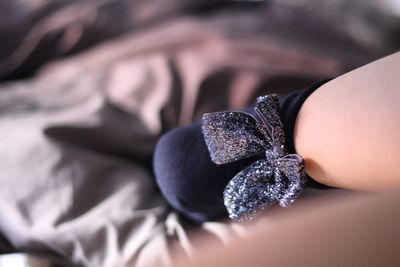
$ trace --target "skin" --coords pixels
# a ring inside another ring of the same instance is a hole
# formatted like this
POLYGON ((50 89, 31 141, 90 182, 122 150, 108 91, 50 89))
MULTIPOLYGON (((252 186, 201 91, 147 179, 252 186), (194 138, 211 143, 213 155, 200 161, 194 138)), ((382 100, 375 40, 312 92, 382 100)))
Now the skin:
POLYGON ((347 266, 399 266, 400 260, 398 250, 400 243, 400 231, 398 226, 400 222, 400 215, 397 211, 400 198, 399 190, 383 194, 363 194, 357 195, 335 194, 339 192, 325 193, 319 197, 318 201, 312 200, 296 204, 296 208, 288 212, 281 209, 273 214, 267 212, 264 217, 254 225, 246 225, 246 236, 238 239, 235 235, 232 240, 223 246, 214 240, 199 240, 196 251, 191 259, 181 257, 170 266, 178 267, 217 267, 222 266, 237 267, 250 266, 254 267, 277 266, 294 266, 299 267, 322 266, 328 267, 347 266))
POLYGON ((343 75, 327 83, 314 92, 304 103, 297 117, 295 131, 295 146, 297 153, 304 158, 306 171, 313 178, 321 183, 342 188, 374 191, 378 191, 400 186, 400 52, 391 55, 376 61, 343 75))

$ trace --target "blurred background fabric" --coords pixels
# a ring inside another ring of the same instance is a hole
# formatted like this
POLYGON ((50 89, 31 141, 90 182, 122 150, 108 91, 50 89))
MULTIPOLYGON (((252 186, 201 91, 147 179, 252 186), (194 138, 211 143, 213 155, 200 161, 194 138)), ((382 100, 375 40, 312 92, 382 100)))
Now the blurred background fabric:
POLYGON ((283 95, 322 79, 339 75, 399 49, 400 45, 400 6, 397 1, 328 0, 320 1, 301 0, 249 1, 206 0, 196 1, 170 0, 58 0, 18 0, 0 2, 0 253, 23 252, 46 257, 56 264, 71 266, 158 266, 172 261, 170 253, 172 249, 189 256, 195 251, 192 232, 223 242, 243 231, 233 224, 212 222, 196 227, 170 209, 156 187, 151 167, 152 154, 158 137, 172 128, 196 121, 206 112, 243 107, 251 103, 258 95, 274 92, 283 95))

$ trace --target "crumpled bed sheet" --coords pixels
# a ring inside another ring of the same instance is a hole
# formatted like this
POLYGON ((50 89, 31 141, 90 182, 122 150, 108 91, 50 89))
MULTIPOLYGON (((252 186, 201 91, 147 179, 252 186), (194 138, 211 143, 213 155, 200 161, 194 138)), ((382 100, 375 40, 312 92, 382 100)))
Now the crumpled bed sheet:
MULTIPOLYGON (((68 56, 69 51, 62 51, 62 59, 48 63, 43 60, 22 60, 19 65, 3 72, 6 79, 28 73, 32 66, 44 65, 31 78, 1 82, 0 90, 0 252, 7 253, 16 251, 40 255, 67 266, 103 267, 132 266, 155 266, 171 263, 171 250, 189 256, 195 252, 196 244, 193 236, 214 239, 218 242, 229 242, 230 237, 245 233, 245 227, 223 222, 211 222, 200 225, 194 225, 169 208, 156 186, 151 168, 152 153, 159 136, 174 127, 185 125, 197 120, 206 112, 242 107, 251 103, 256 96, 271 92, 284 94, 326 77, 333 77, 368 62, 379 54, 367 51, 343 33, 338 31, 328 22, 272 1, 267 3, 233 5, 195 12, 181 12, 177 15, 135 30, 126 30, 121 26, 115 33, 95 41, 80 53, 68 56)), ((182 4, 178 1, 164 1, 172 6, 182 4)), ((114 4, 129 4, 124 1, 109 1, 114 4)), ((81 1, 86 5, 92 5, 92 1, 81 1)))

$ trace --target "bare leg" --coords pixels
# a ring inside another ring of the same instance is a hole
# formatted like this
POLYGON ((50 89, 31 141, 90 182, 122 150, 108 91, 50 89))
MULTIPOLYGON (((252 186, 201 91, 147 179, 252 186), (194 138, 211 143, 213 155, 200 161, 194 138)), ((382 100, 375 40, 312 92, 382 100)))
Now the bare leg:
POLYGON ((280 210, 273 214, 269 213, 253 226, 249 225, 246 231, 248 235, 244 238, 238 238, 223 246, 203 239, 203 246, 199 246, 194 256, 190 261, 186 258, 181 260, 181 265, 174 262, 173 266, 185 267, 222 266, 238 267, 243 266, 294 266, 298 267, 325 266, 399 266, 400 261, 398 250, 400 243, 400 217, 397 206, 400 200, 400 190, 386 194, 382 194, 378 196, 335 194, 339 192, 332 192, 319 197, 317 201, 311 200, 300 203, 289 212, 280 210))
POLYGON ((398 52, 343 75, 327 83, 313 93, 304 103, 298 115, 295 132, 295 144, 296 150, 305 160, 305 165, 307 173, 319 182, 337 187, 375 191, 400 186, 400 52, 398 52))

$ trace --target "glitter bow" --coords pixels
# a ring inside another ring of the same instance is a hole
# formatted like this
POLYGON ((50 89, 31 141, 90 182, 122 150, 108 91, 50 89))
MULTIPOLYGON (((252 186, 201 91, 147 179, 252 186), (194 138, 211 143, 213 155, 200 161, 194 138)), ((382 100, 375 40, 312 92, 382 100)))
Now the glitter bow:
POLYGON ((259 159, 243 170, 230 180, 223 193, 225 206, 231 219, 240 222, 245 222, 254 218, 257 213, 277 202, 283 207, 288 207, 302 191, 306 181, 303 158, 296 154, 288 154, 285 148, 285 137, 282 123, 279 116, 279 103, 276 94, 258 97, 255 109, 260 121, 251 115, 243 112, 220 112, 204 114, 202 120, 202 130, 212 161, 217 164, 225 164, 265 152, 265 158, 259 159))

